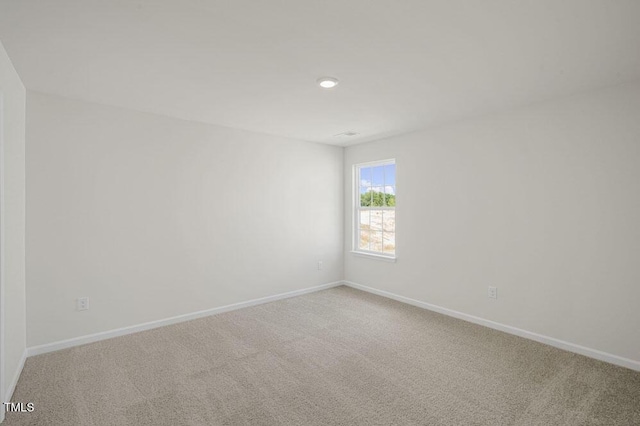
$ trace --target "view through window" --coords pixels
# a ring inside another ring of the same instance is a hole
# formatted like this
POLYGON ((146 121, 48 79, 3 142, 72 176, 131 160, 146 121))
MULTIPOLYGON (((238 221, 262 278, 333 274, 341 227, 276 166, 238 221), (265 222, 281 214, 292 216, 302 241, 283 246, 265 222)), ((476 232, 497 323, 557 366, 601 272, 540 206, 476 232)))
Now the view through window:
POLYGON ((356 232, 354 244, 355 251, 391 257, 395 257, 396 245, 395 235, 396 179, 396 167, 395 160, 387 160, 378 162, 355 165, 356 188, 357 192, 355 211, 356 232))

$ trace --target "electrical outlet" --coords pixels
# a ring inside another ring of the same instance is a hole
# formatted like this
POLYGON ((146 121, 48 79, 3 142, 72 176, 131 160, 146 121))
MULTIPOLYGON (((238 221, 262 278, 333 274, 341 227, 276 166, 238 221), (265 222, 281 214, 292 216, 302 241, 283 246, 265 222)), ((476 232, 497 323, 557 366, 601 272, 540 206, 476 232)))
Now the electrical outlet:
POLYGON ((323 268, 323 263, 322 261, 318 261, 317 269, 320 270, 324 269, 323 268))
POLYGON ((83 298, 78 298, 76 301, 76 307, 77 311, 89 310, 89 298, 87 297, 81 297, 83 298))
POLYGON ((488 287, 488 297, 493 299, 497 299, 497 287, 490 287, 492 286, 488 287))

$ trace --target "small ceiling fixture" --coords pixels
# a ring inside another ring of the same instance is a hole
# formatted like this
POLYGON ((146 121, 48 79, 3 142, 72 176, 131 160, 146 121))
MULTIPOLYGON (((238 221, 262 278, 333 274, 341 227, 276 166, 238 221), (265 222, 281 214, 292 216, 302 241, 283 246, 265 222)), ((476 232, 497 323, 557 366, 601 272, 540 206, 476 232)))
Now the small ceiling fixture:
POLYGON ((318 79, 317 78, 317 82, 320 86, 321 87, 325 89, 329 89, 333 88, 338 85, 338 79, 333 77, 322 77, 318 79))
POLYGON ((358 135, 359 135, 359 133, 352 131, 349 131, 334 135, 334 137, 352 137, 358 135))

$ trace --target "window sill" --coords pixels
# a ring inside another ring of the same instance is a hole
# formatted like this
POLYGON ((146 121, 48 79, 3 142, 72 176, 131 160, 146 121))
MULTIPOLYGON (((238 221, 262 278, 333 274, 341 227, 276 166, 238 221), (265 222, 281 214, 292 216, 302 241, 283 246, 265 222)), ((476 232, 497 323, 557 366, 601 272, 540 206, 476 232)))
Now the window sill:
POLYGON ((373 259, 382 261, 387 262, 395 263, 397 259, 396 257, 387 256, 364 252, 358 251, 351 251, 352 254, 356 256, 361 257, 373 259))

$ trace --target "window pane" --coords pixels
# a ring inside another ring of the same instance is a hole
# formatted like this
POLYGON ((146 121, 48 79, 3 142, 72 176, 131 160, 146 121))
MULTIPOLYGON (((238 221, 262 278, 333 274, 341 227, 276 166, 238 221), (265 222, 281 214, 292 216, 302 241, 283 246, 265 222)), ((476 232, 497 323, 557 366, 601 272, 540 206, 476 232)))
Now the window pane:
POLYGON ((382 252, 383 246, 383 234, 381 231, 377 232, 373 230, 370 234, 370 246, 369 250, 371 251, 382 252))
POLYGON ((386 254, 395 254, 395 233, 384 232, 383 235, 383 252, 386 254))
POLYGON ((371 183, 372 181, 372 186, 382 186, 385 184, 384 181, 384 166, 377 166, 372 168, 372 176, 371 183))
POLYGON ((370 232, 365 230, 360 230, 359 233, 359 237, 358 248, 362 250, 369 250, 370 243, 370 232))
POLYGON ((375 207, 379 207, 384 206, 384 188, 381 186, 374 186, 376 187, 372 187, 372 202, 371 206, 375 207))
POLYGON ((384 165, 384 178, 385 180, 384 185, 389 186, 395 186, 396 182, 395 174, 396 172, 396 165, 394 164, 384 165))
POLYGON ((387 206, 391 207, 395 207, 395 187, 393 186, 385 186, 384 189, 385 194, 384 199, 384 205, 387 206))
POLYGON ((371 168, 370 167, 366 167, 364 168, 360 168, 360 186, 364 186, 367 187, 372 186, 371 168))
POLYGON ((395 232, 395 210, 387 210, 383 212, 383 231, 388 232, 395 232))
POLYGON ((382 231, 383 229, 383 211, 379 210, 372 210, 368 213, 370 213, 370 229, 373 231, 382 231))
POLYGON ((396 177, 395 179, 396 165, 394 164, 384 165, 384 177, 385 181, 384 185, 385 199, 385 206, 395 206, 395 187, 396 177))
POLYGON ((362 211, 360 212, 359 221, 359 229, 365 230, 369 230, 370 228, 370 211, 362 211))
POLYGON ((360 205, 364 207, 368 207, 372 205, 372 188, 370 187, 361 187, 360 201, 360 205))

